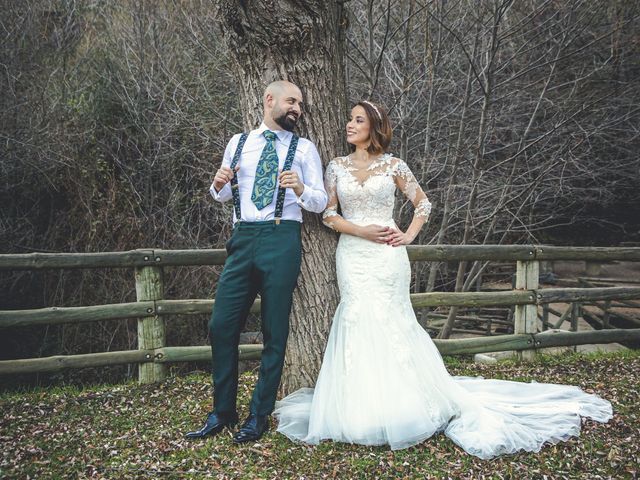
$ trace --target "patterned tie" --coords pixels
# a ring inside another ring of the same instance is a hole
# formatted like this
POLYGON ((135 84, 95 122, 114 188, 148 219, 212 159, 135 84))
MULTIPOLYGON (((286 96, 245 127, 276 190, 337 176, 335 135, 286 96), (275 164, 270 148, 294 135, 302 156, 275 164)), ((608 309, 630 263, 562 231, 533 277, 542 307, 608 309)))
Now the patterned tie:
POLYGON ((277 134, 269 130, 265 130, 263 133, 267 141, 257 165, 251 200, 260 211, 272 202, 276 185, 279 162, 274 143, 277 134))

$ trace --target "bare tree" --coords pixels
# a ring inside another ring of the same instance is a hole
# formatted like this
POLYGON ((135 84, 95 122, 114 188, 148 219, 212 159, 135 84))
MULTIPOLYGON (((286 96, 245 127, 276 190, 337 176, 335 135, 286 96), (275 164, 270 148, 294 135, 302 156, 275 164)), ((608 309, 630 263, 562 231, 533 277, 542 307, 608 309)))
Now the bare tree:
MULTIPOLYGON (((231 207, 214 205, 206 192, 229 135, 255 125, 260 114, 260 91, 271 78, 286 77, 301 85, 309 106, 301 131, 317 143, 324 161, 346 150, 340 138, 348 100, 371 98, 389 108, 396 130, 392 151, 406 160, 435 204, 431 220, 416 241, 422 244, 549 242, 602 243, 639 239, 640 91, 637 32, 640 27, 640 4, 632 0, 509 1, 499 0, 387 0, 239 2, 194 0, 189 2, 125 0, 119 2, 7 0, 0 18, 0 140, 0 247, 3 252, 46 251, 107 251, 146 247, 193 248, 222 245, 229 232, 231 207)), ((305 266, 296 300, 285 387, 313 384, 336 297, 332 254, 333 236, 312 216, 305 219, 305 266)), ((4 273, 0 276, 0 303, 4 309, 127 301, 136 298, 130 273, 111 270, 48 274, 4 273)), ((0 347, 8 355, 36 351, 43 355, 134 348, 136 325, 125 321, 7 332, 0 347)), ((481 261, 457 266, 437 262, 413 265, 413 291, 469 289, 489 265, 481 261)), ((218 268, 182 269, 164 284, 169 298, 212 297, 218 268)), ((207 317, 170 319, 167 334, 171 344, 204 344, 207 317)), ((401 199, 396 213, 402 226, 408 224, 413 207, 401 199)))

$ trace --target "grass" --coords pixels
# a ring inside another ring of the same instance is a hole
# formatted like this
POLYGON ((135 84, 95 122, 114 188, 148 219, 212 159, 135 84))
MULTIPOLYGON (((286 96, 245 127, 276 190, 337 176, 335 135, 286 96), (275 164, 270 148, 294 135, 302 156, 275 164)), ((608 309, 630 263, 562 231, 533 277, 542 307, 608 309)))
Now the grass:
MULTIPOLYGON (((231 431, 197 442, 186 442, 182 433, 200 426, 210 407, 210 376, 204 373, 172 378, 160 385, 125 384, 79 387, 61 387, 0 394, 1 421, 0 426, 0 478, 278 478, 312 479, 321 478, 452 478, 519 479, 536 478, 637 478, 640 459, 638 401, 640 352, 628 351, 612 354, 544 356, 527 365, 508 360, 492 365, 479 365, 457 359, 446 359, 451 374, 578 385, 611 401, 614 407, 615 417, 606 425, 584 420, 581 436, 565 443, 545 446, 540 453, 523 453, 486 461, 468 455, 440 434, 415 447, 393 452, 384 447, 373 447, 325 442, 315 447, 294 443, 272 431, 257 444, 237 446, 231 442, 231 431)), ((240 415, 245 416, 255 375, 248 372, 242 376, 239 392, 240 415)))

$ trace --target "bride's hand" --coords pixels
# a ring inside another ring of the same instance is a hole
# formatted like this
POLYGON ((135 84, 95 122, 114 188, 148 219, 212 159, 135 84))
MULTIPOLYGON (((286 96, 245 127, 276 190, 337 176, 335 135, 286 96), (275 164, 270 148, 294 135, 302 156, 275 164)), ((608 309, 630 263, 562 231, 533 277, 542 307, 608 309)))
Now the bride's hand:
POLYGON ((407 233, 394 229, 390 229, 391 231, 389 235, 388 234, 388 239, 386 243, 394 247, 411 244, 414 238, 407 233))
POLYGON ((390 227, 381 226, 379 225, 372 224, 366 226, 360 227, 359 232, 359 236, 366 239, 374 242, 383 244, 388 243, 390 237, 389 236, 392 230, 390 227))

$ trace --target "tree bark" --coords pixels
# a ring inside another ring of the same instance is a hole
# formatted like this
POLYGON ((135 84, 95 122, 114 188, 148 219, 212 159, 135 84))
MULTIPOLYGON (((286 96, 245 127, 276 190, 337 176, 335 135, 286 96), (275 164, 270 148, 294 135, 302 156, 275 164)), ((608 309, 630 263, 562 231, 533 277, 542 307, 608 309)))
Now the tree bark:
MULTIPOLYGON (((239 86, 245 129, 255 128, 263 117, 262 98, 265 87, 273 80, 283 79, 293 82, 301 88, 305 106, 298 133, 314 142, 325 165, 332 158, 347 151, 342 128, 347 113, 344 68, 344 36, 345 18, 341 1, 313 0, 274 0, 266 2, 251 2, 236 0, 217 0, 216 4, 218 17, 239 86)), ((315 383, 321 362, 332 316, 337 304, 338 295, 334 256, 336 237, 330 230, 322 226, 319 215, 304 213, 302 269, 294 297, 289 339, 281 387, 284 394, 304 386, 311 386, 315 383)))

